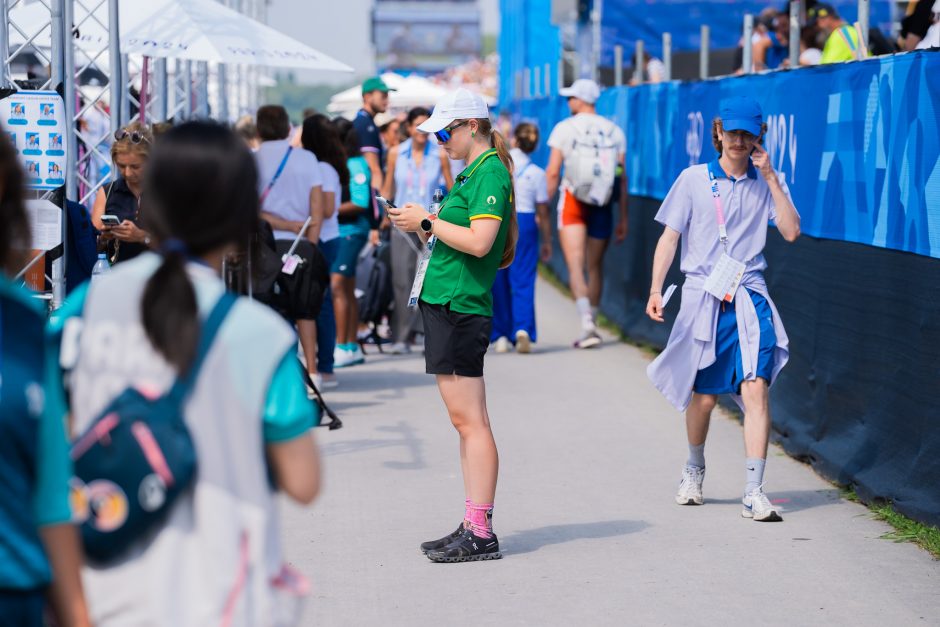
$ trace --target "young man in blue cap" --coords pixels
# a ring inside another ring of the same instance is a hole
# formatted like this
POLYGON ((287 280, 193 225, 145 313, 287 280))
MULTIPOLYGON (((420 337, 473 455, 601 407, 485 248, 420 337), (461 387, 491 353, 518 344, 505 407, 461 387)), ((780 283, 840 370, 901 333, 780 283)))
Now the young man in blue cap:
POLYGON ((372 186, 376 189, 382 189, 383 184, 382 159, 383 148, 378 129, 374 121, 376 114, 385 112, 388 108, 389 92, 395 90, 391 88, 379 77, 372 77, 363 82, 362 89, 363 107, 358 113, 353 123, 358 136, 362 152, 369 166, 372 177, 372 186))
POLYGON ((763 492, 763 475, 770 434, 769 388, 788 359, 788 338, 762 275, 767 265, 762 252, 766 242, 768 221, 773 220, 786 241, 795 241, 800 233, 800 218, 792 202, 784 177, 773 170, 769 156, 759 144, 765 130, 760 105, 749 96, 723 100, 720 118, 713 120, 712 139, 720 157, 707 164, 691 166, 681 173, 654 218, 665 227, 655 252, 647 313, 654 321, 663 322, 663 283, 682 237, 680 269, 686 277, 682 290, 681 307, 664 352, 647 368, 651 381, 678 410, 686 412, 689 453, 676 498, 679 505, 701 505, 705 469, 704 448, 711 414, 719 394, 731 394, 744 412, 746 471, 742 516, 758 521, 780 521, 780 513, 763 492))

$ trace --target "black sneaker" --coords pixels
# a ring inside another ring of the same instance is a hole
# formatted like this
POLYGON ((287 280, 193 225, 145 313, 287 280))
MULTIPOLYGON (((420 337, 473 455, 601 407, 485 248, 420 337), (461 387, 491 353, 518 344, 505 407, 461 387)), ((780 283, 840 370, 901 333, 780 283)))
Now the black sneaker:
POLYGON ((442 549, 458 538, 464 533, 465 529, 462 521, 460 525, 455 531, 440 539, 424 542, 420 545, 420 549, 423 554, 427 554, 429 551, 442 549))
POLYGON ((488 538, 482 538, 474 534, 471 529, 466 529, 459 537, 441 549, 428 551, 426 555, 432 562, 445 563, 464 562, 500 559, 502 556, 499 550, 498 540, 495 534, 488 538))

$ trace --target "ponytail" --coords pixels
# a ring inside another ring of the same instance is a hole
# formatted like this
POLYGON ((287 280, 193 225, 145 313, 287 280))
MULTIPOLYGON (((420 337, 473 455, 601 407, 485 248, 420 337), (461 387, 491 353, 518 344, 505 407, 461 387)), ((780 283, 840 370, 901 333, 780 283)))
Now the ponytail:
POLYGON ((164 255, 163 263, 146 283, 141 303, 142 322, 147 337, 160 354, 182 375, 187 371, 194 358, 200 330, 195 290, 186 272, 186 257, 181 250, 164 255))
POLYGON ((189 260, 207 257, 209 253, 243 249, 256 230, 259 218, 258 177, 254 159, 243 140, 232 131, 217 123, 192 121, 176 126, 165 133, 154 147, 144 173, 143 212, 146 228, 160 245, 162 263, 145 285, 140 304, 140 317, 147 337, 154 348, 182 376, 189 370, 195 357, 202 325, 198 313, 195 287, 191 281, 186 267, 189 260))
POLYGON ((509 227, 499 267, 501 269, 508 267, 514 259, 516 246, 518 239, 518 223, 515 205, 515 199, 513 177, 514 167, 507 143, 500 133, 491 127, 490 120, 480 120, 480 127, 481 133, 490 135, 491 145, 495 149, 500 160, 509 172, 510 186, 510 195, 509 202, 510 206, 509 227))

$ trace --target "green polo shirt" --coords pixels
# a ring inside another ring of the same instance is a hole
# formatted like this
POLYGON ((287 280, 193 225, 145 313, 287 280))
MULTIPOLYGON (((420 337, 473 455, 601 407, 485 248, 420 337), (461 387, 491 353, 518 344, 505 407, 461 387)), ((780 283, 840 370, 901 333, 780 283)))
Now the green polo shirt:
POLYGON ((475 219, 496 219, 502 222, 491 250, 481 258, 456 250, 438 239, 430 259, 420 299, 429 304, 448 305, 453 312, 492 316, 492 287, 501 261, 510 222, 512 183, 510 175, 494 150, 489 150, 478 157, 458 176, 454 187, 441 206, 438 219, 469 228, 475 219))

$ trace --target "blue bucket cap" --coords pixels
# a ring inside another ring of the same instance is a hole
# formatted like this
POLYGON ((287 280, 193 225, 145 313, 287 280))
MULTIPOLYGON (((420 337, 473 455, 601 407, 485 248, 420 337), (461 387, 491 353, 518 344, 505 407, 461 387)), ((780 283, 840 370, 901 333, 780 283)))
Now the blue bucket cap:
POLYGON ((757 101, 748 96, 736 96, 722 100, 720 108, 720 115, 723 131, 743 130, 756 136, 760 135, 763 118, 761 108, 757 101))

